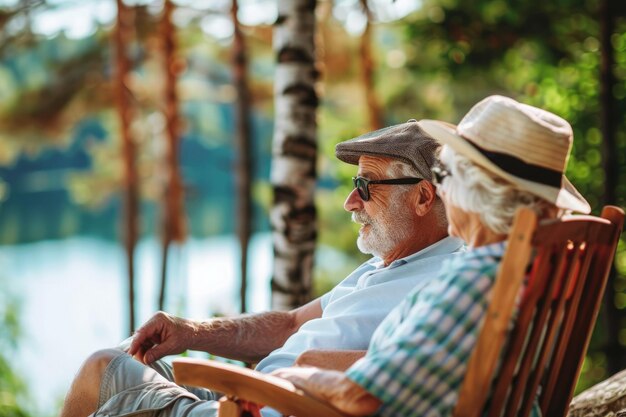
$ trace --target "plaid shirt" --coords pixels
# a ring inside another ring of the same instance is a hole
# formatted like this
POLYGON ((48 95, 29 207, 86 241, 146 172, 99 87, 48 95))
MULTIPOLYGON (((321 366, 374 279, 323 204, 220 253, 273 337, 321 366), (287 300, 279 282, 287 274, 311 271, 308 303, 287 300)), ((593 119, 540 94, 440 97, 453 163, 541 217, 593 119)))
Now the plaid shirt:
POLYGON ((367 355, 346 371, 349 377, 383 402, 378 414, 387 416, 448 416, 452 414, 470 355, 477 338, 479 327, 487 307, 490 289, 495 280, 498 265, 504 253, 505 244, 503 242, 476 248, 444 264, 438 279, 415 288, 400 305, 391 312, 374 333, 367 355))

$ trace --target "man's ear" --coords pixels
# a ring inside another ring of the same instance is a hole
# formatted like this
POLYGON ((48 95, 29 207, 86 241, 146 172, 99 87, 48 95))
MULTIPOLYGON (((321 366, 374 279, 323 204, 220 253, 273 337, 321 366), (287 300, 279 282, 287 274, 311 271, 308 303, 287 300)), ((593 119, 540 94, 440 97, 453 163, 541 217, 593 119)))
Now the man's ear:
POLYGON ((436 188, 431 182, 424 180, 419 183, 412 195, 413 202, 415 211, 417 215, 422 216, 426 215, 432 208, 436 200, 436 188))

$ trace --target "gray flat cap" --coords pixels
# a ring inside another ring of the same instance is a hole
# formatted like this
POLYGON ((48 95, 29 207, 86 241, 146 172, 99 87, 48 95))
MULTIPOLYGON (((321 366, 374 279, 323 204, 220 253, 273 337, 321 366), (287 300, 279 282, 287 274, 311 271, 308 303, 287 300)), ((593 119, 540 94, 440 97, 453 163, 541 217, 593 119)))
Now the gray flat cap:
POLYGON ((364 155, 390 158, 402 161, 414 167, 423 179, 431 179, 431 168, 436 159, 436 152, 440 145, 437 141, 424 132, 418 125, 416 120, 412 119, 407 122, 377 130, 340 143, 336 145, 335 152, 337 158, 349 164, 358 165, 359 158, 364 155))

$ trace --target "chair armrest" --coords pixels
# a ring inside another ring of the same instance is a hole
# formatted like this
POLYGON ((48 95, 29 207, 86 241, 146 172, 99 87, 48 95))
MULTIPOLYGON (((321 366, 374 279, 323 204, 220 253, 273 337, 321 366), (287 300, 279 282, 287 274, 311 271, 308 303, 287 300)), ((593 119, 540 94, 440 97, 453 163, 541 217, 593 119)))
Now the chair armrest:
POLYGON ((359 359, 366 355, 367 350, 332 350, 312 349, 304 352, 297 357, 295 364, 299 366, 313 366, 321 368, 342 371, 346 370, 359 359))
POLYGON ((215 361, 190 358, 180 358, 173 361, 173 365, 176 383, 207 388, 224 394, 224 395, 271 407, 285 415, 301 417, 347 417, 343 413, 298 389, 289 381, 245 368, 215 361))

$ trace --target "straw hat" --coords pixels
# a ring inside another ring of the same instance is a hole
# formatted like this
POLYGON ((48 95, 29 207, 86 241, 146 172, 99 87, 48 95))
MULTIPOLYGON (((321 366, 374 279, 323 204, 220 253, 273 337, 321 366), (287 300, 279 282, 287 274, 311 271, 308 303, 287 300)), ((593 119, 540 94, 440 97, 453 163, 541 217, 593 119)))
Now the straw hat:
POLYGON ((501 96, 490 96, 478 103, 467 113, 458 126, 435 120, 423 120, 419 122, 420 127, 427 133, 477 164, 524 190, 543 198, 561 208, 583 213, 590 213, 590 205, 574 187, 564 175, 573 139, 572 129, 567 121, 547 111, 501 96))

